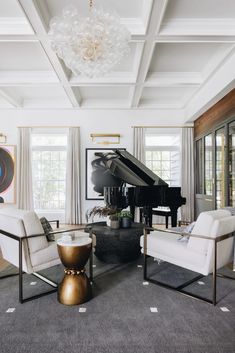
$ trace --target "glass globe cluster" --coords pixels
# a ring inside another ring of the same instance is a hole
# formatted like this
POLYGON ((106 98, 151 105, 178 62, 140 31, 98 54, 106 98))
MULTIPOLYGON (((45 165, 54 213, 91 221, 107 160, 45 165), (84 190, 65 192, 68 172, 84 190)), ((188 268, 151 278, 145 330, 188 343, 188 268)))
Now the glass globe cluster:
POLYGON ((91 78, 101 76, 110 71, 114 66, 120 62, 123 57, 129 54, 130 48, 129 49, 130 34, 124 25, 122 25, 118 15, 105 12, 101 9, 92 8, 88 17, 83 17, 79 16, 77 9, 71 6, 64 9, 61 17, 54 17, 50 22, 50 29, 49 34, 52 40, 51 44, 52 48, 65 63, 68 68, 70 68, 75 75, 84 75, 91 78))

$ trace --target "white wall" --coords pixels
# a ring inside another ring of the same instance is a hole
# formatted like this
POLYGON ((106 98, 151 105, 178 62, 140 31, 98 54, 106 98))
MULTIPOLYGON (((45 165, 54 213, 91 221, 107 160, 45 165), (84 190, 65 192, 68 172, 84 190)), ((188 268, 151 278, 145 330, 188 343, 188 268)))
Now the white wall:
POLYGON ((124 147, 132 154, 132 126, 145 125, 162 125, 167 126, 183 124, 185 120, 183 111, 167 110, 162 111, 154 110, 65 110, 25 110, 0 110, 0 133, 7 134, 7 144, 17 144, 17 126, 80 126, 81 134, 81 152, 82 188, 82 199, 83 221, 85 220, 85 214, 86 210, 93 207, 99 201, 91 201, 85 200, 85 149, 93 147, 106 147, 94 144, 89 137, 91 133, 121 133, 121 144, 108 146, 107 147, 124 147))

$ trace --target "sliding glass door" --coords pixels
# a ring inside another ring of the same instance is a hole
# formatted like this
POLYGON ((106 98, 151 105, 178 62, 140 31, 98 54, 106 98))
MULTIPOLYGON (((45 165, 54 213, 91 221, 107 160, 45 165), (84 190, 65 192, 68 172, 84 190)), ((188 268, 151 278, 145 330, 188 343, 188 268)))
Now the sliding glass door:
POLYGON ((233 207, 235 207, 235 121, 229 124, 229 205, 233 207))
POLYGON ((216 187, 215 193, 216 197, 215 199, 216 205, 216 209, 220 208, 225 207, 226 196, 225 181, 225 171, 226 151, 226 147, 225 128, 223 127, 221 128, 215 132, 215 169, 215 189, 216 187))
POLYGON ((197 216, 204 211, 222 208, 228 206, 235 207, 235 119, 234 117, 215 128, 207 134, 198 138, 195 142, 196 162, 195 160, 196 182, 195 211, 197 216))

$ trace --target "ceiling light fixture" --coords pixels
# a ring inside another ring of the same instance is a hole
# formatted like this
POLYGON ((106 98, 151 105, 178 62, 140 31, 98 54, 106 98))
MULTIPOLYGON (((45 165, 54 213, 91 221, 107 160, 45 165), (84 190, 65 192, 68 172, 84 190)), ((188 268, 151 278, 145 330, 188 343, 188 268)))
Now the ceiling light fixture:
POLYGON ((89 5, 90 9, 88 18, 79 16, 78 11, 75 7, 71 6, 64 9, 61 17, 55 17, 51 19, 49 35, 52 35, 52 48, 57 54, 72 71, 76 75, 84 75, 91 78, 101 76, 110 71, 114 66, 120 62, 123 57, 129 54, 130 50, 129 44, 130 38, 130 33, 121 22, 120 17, 113 13, 104 12, 102 9, 93 8, 93 1, 89 0, 89 5))

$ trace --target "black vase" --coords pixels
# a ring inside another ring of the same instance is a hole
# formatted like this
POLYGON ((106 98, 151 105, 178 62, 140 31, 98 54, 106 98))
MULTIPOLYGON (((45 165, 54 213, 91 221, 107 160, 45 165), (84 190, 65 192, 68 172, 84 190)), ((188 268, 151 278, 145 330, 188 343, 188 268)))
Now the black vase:
POLYGON ((121 227, 124 228, 130 228, 132 223, 132 222, 131 218, 127 217, 123 217, 125 218, 121 218, 121 227))

